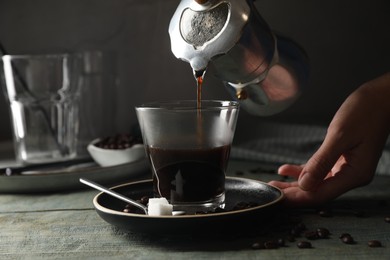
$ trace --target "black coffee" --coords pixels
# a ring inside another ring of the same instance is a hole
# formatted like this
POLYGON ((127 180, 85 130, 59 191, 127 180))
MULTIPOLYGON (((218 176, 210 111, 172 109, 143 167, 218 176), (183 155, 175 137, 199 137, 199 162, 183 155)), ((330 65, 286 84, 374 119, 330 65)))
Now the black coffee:
POLYGON ((204 202, 222 195, 225 189, 225 172, 231 147, 229 145, 212 148, 184 150, 185 149, 165 149, 152 147, 148 147, 148 155, 155 173, 153 176, 154 192, 156 197, 164 197, 170 200, 171 203, 185 203, 204 202))

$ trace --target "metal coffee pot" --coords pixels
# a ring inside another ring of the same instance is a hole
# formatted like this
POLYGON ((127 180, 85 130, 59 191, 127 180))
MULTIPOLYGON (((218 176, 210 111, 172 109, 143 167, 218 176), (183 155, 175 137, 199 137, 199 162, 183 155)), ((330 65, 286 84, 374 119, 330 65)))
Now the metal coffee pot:
POLYGON ((190 63, 196 77, 201 76, 210 64, 214 67, 216 76, 222 80, 229 91, 234 97, 240 101, 242 107, 250 113, 263 116, 275 114, 285 109, 295 101, 307 83, 309 66, 307 57, 302 49, 290 39, 274 34, 259 13, 253 3, 254 0, 182 0, 179 5, 170 22, 169 29, 172 53, 178 58, 190 63))

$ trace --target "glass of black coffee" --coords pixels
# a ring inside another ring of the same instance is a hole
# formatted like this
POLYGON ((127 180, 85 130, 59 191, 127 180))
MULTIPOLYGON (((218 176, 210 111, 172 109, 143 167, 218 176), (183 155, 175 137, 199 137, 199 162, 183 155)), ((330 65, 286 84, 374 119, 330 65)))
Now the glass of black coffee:
POLYGON ((160 102, 144 104, 136 108, 137 116, 139 121, 146 150, 153 173, 154 197, 165 197, 173 205, 175 210, 183 210, 187 212, 208 211, 220 207, 224 208, 225 194, 225 175, 239 110, 238 102, 232 101, 223 101, 205 100, 200 103, 195 100, 191 101, 160 102))

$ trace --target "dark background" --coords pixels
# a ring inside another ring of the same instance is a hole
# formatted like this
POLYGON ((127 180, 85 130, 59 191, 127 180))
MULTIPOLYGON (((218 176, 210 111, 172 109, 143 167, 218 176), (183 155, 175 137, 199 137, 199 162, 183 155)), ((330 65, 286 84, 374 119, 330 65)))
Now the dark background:
MULTIPOLYGON (((195 82, 189 65, 174 58, 171 52, 168 31, 168 24, 180 0, 33 0, 0 0, 0 41, 10 54, 34 54, 91 50, 101 50, 114 53, 117 58, 117 71, 119 86, 116 90, 116 104, 115 131, 120 132, 126 131, 136 122, 134 106, 143 102, 154 100, 185 99, 194 99, 196 95, 195 82)), ((346 96, 363 83, 390 70, 390 2, 386 0, 335 0, 319 1, 297 0, 256 0, 256 7, 273 29, 295 39, 307 52, 311 62, 311 75, 309 87, 305 90, 301 98, 289 109, 275 116, 264 118, 252 116, 243 111, 240 115, 237 133, 249 126, 254 129, 254 125, 261 127, 262 122, 270 121, 290 123, 315 124, 327 125, 346 96)), ((203 91, 203 99, 230 99, 221 82, 212 75, 207 73, 203 91)), ((0 140, 11 140, 11 128, 7 105, 4 95, 0 95, 0 140)))

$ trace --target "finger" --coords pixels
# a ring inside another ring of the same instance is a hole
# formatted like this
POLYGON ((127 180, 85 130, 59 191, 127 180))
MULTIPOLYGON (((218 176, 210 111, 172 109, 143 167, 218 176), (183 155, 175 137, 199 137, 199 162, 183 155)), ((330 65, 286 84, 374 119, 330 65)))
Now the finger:
POLYGON ((295 184, 290 182, 276 181, 271 181, 267 183, 270 184, 268 185, 274 186, 280 189, 284 189, 292 187, 296 187, 298 186, 295 181, 295 184))
MULTIPOLYGON (((366 175, 364 172, 358 172, 354 171, 352 167, 347 166, 341 171, 337 174, 322 181, 316 191, 306 191, 301 189, 300 187, 294 186, 294 184, 288 185, 281 185, 283 192, 285 196, 285 204, 292 207, 311 206, 321 204, 334 199, 338 197, 348 191, 354 188, 367 184, 365 180, 359 176, 366 175)), ((373 176, 372 173, 371 180, 373 176)))
POLYGON ((271 181, 267 183, 272 186, 276 187, 282 190, 283 194, 283 199, 282 203, 286 206, 288 207, 292 207, 299 206, 303 201, 304 203, 308 200, 306 199, 301 200, 299 192, 300 193, 304 192, 299 187, 297 182, 289 182, 275 181, 271 181))
POLYGON ((283 164, 285 165, 280 166, 278 170, 278 174, 283 176, 287 176, 292 177, 298 179, 299 176, 302 171, 303 167, 298 165, 287 164, 283 164))
POLYGON ((284 205, 290 207, 302 207, 314 205, 316 204, 315 201, 316 200, 315 196, 311 195, 311 192, 304 191, 300 188, 297 186, 293 186, 283 189, 284 197, 284 205))
POLYGON ((290 182, 271 181, 269 184, 276 187, 280 189, 282 189, 284 196, 283 204, 288 207, 296 207, 307 206, 315 204, 317 199, 313 192, 304 191, 299 187, 297 182, 293 182, 289 183, 290 182))
POLYGON ((323 143, 316 153, 308 160, 299 177, 298 182, 300 186, 303 190, 311 191, 316 189, 318 186, 324 179, 331 170, 340 157, 345 148, 343 143, 337 135, 333 134, 328 134, 323 143))

